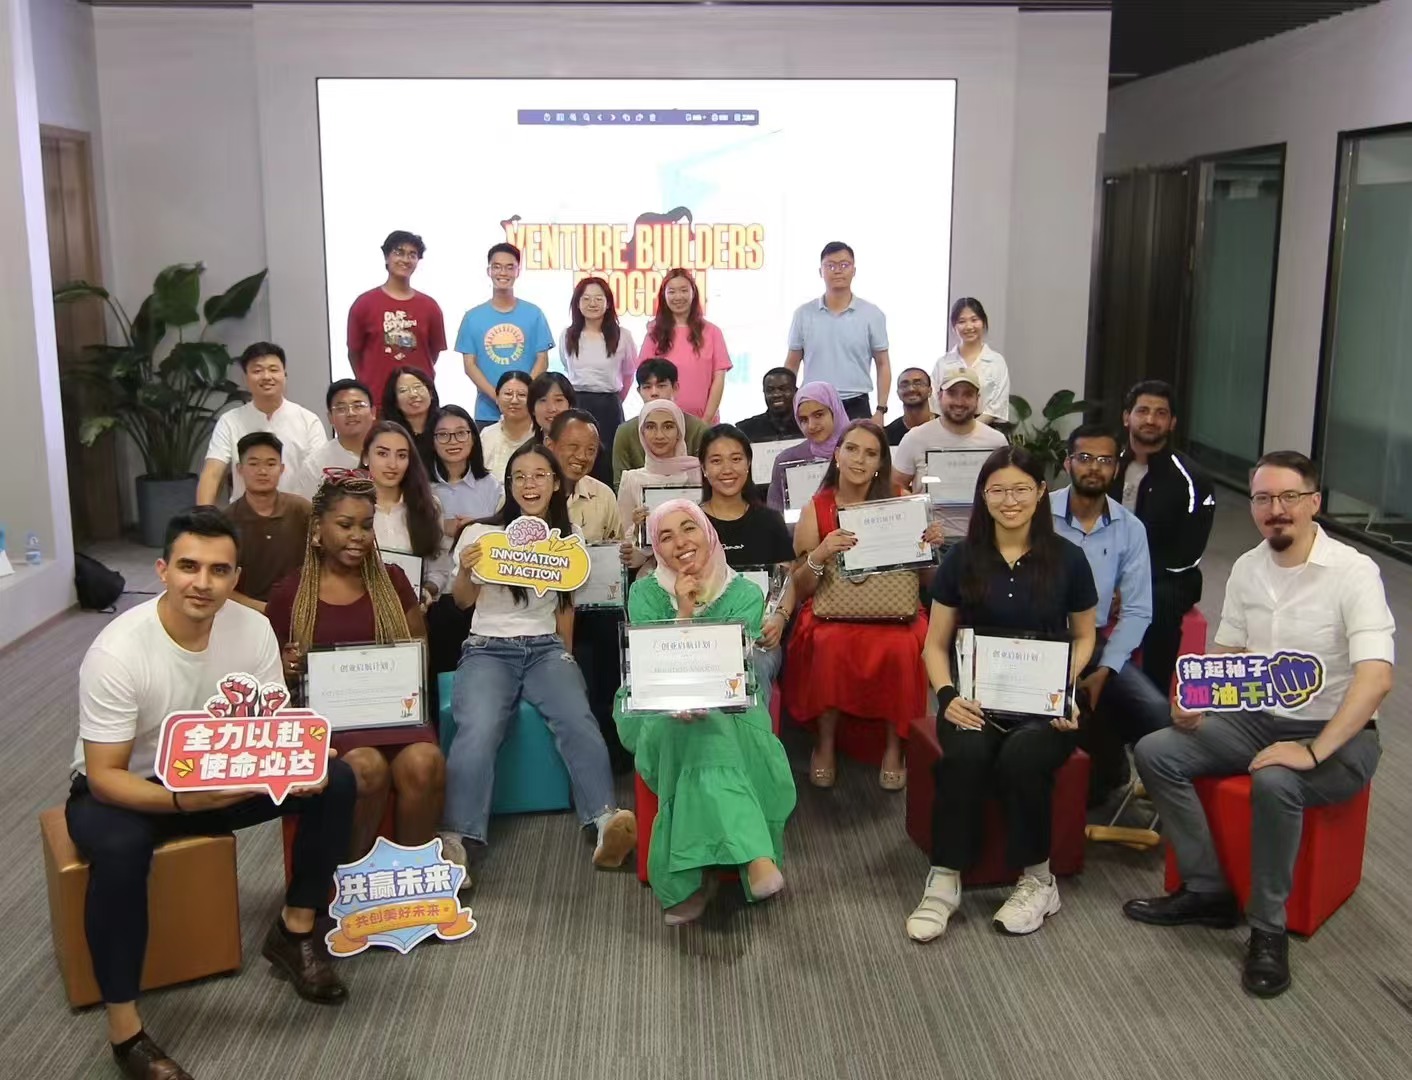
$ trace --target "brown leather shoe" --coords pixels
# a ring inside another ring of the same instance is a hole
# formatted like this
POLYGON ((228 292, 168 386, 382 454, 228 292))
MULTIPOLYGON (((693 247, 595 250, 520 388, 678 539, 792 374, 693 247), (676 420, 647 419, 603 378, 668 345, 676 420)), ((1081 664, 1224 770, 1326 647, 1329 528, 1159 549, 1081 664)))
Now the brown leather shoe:
POLYGON ((123 1074, 131 1080, 193 1080, 193 1078, 162 1050, 150 1037, 144 1033, 126 1052, 121 1054, 114 1050, 114 1057, 123 1074))
POLYGON ((347 989, 335 973, 323 939, 311 934, 296 940, 286 934, 278 915, 263 944, 262 954, 271 964, 275 974, 290 981, 300 997, 317 1004, 341 1004, 347 999, 347 989))

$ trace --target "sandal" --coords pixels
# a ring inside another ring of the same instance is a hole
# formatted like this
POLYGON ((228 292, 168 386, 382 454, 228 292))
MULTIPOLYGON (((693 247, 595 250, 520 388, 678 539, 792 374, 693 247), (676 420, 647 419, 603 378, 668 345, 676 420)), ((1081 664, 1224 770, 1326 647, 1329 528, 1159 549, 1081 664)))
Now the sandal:
POLYGON ((880 785, 885 791, 896 792, 904 790, 906 786, 906 774, 905 769, 894 770, 880 769, 879 780, 880 785))
POLYGON ((814 766, 817 750, 811 753, 809 779, 813 787, 824 789, 831 788, 835 785, 837 774, 836 760, 835 764, 826 768, 814 766))

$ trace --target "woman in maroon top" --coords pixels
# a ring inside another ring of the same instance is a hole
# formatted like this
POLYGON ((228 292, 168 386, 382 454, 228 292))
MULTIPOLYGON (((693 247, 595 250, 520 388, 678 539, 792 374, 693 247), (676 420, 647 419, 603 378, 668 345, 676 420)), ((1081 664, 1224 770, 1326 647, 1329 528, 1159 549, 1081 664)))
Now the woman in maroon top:
MULTIPOLYGON (((312 500, 312 518, 303 567, 274 585, 265 613, 284 649, 286 677, 294 687, 309 648, 375 642, 379 644, 427 638, 417 593, 399 568, 382 564, 374 533, 376 489, 365 473, 352 471, 326 477, 312 500)), ((412 847, 432 839, 441 816, 446 766, 431 726, 361 729, 334 735, 332 745, 357 775, 359 800, 354 829, 354 855, 360 855, 372 846, 384 812, 389 786, 397 792, 394 841, 412 847)))

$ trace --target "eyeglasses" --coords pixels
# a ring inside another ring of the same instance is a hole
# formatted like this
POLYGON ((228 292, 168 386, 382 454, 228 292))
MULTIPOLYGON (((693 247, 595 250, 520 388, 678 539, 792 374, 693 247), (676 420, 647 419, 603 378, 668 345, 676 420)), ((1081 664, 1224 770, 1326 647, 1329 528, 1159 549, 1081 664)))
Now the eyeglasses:
POLYGON ((1274 500, 1278 500, 1283 509, 1292 509, 1308 496, 1318 494, 1318 492, 1289 490, 1273 495, 1261 493, 1250 496, 1251 507, 1258 510, 1268 509, 1274 500))
POLYGON ((396 392, 398 397, 427 396, 428 392, 424 386, 419 384, 413 386, 399 387, 396 392))
POLYGON ((924 388, 930 385, 930 380, 926 378, 913 378, 911 379, 900 379, 897 384, 899 389, 910 388, 924 388))
POLYGON ((532 481, 538 486, 550 482, 553 478, 553 473, 545 471, 538 471, 530 474, 518 472, 511 474, 512 485, 521 487, 532 481))
POLYGON ((461 428, 463 429, 445 430, 434 432, 434 438, 436 442, 443 444, 448 444, 452 442, 462 443, 468 441, 471 435, 470 428, 461 428))
POLYGON ((854 263, 849 261, 841 262, 827 262, 823 263, 823 268, 829 272, 844 272, 853 269, 854 263))
POLYGON ((1078 464, 1084 466, 1095 464, 1106 467, 1116 465, 1118 457, 1111 455, 1095 455, 1084 452, 1071 455, 1072 460, 1078 464))
POLYGON ((520 392, 504 391, 497 395, 500 400, 509 403, 526 403, 528 396, 527 392, 520 392))
POLYGON ((1024 503, 1035 497, 1038 489, 1031 485, 1021 485, 1007 488, 998 486, 985 488, 983 493, 987 502, 1002 503, 1011 498, 1018 503, 1024 503))
POLYGON ((487 266, 489 270, 496 273, 513 273, 517 268, 519 264, 511 263, 492 263, 487 266))
POLYGON ((371 407, 368 402, 354 402, 332 406, 330 411, 332 415, 343 416, 370 411, 371 407))
POLYGON ((401 258, 413 261, 420 260, 420 253, 413 249, 400 248, 395 250, 390 253, 391 257, 401 258))

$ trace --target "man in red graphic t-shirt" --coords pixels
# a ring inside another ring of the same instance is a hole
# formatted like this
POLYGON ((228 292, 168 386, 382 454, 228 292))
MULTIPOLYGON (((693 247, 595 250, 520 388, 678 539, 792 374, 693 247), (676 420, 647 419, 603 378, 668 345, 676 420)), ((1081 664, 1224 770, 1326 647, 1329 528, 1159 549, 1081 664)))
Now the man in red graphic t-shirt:
POLYGON ((381 401, 384 385, 392 369, 402 365, 411 365, 434 377, 434 362, 447 347, 442 310, 432 298, 413 289, 410 280, 426 250, 421 236, 400 229, 390 233, 382 246, 388 276, 384 284, 359 296, 350 308, 348 323, 348 354, 354 376, 370 388, 373 402, 381 401))

